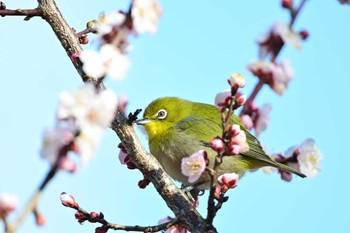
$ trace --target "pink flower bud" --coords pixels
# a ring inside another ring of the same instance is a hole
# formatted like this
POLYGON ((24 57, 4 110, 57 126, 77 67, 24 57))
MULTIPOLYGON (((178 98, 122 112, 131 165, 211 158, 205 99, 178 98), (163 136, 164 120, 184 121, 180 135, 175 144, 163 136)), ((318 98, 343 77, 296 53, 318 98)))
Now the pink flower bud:
POLYGON ((95 233, 106 233, 107 231, 107 229, 102 227, 98 227, 95 229, 95 233))
POLYGON ((235 100, 237 104, 241 106, 244 105, 247 99, 247 96, 245 95, 239 95, 235 100))
POLYGON ((226 152, 227 155, 238 155, 240 152, 240 146, 235 144, 231 144, 233 145, 228 146, 228 148, 226 152))
POLYGON ((226 173, 218 177, 218 182, 221 186, 225 186, 229 188, 234 188, 238 185, 237 184, 239 177, 239 175, 235 173, 226 173))
POLYGON ((34 213, 36 225, 41 226, 45 225, 46 224, 46 220, 45 216, 40 213, 40 212, 36 210, 35 212, 34 210, 34 213))
POLYGON ((283 8, 292 9, 293 5, 293 0, 282 0, 281 3, 281 4, 283 8))
POLYGON ((76 220, 77 219, 79 223, 83 223, 86 219, 86 218, 83 213, 79 212, 76 212, 75 215, 76 220))
POLYGON ((5 3, 1 2, 0 3, 0 10, 5 10, 6 8, 6 7, 5 3))
POLYGON ((127 168, 131 170, 133 170, 137 168, 135 164, 130 160, 126 162, 127 168))
POLYGON ((139 181, 138 184, 139 188, 144 189, 147 187, 150 182, 150 179, 149 181, 146 177, 145 179, 139 181))
POLYGON ((240 131, 240 126, 238 124, 234 124, 232 125, 231 125, 229 129, 229 133, 231 136, 235 136, 238 135, 241 130, 240 131))
POLYGON ((80 52, 78 52, 74 53, 71 57, 71 58, 74 62, 78 62, 77 61, 81 54, 80 52))
POLYGON ((75 198, 71 195, 68 194, 64 192, 62 194, 61 192, 60 199, 62 204, 67 207, 74 208, 75 208, 75 209, 79 207, 79 206, 75 200, 75 198))
POLYGON ((126 152, 125 153, 125 149, 122 148, 119 153, 119 156, 118 157, 121 164, 125 164, 130 160, 126 152))
POLYGON ((212 139, 209 144, 210 144, 211 148, 216 151, 219 152, 223 149, 224 145, 224 143, 219 137, 215 137, 217 138, 212 139))
POLYGON ((299 34, 301 37, 301 39, 306 40, 309 36, 309 32, 305 30, 301 30, 299 33, 299 34))
POLYGON ((96 212, 91 212, 90 214, 91 218, 92 218, 94 219, 90 219, 89 222, 94 223, 96 222, 96 220, 92 220, 100 217, 100 214, 96 212))

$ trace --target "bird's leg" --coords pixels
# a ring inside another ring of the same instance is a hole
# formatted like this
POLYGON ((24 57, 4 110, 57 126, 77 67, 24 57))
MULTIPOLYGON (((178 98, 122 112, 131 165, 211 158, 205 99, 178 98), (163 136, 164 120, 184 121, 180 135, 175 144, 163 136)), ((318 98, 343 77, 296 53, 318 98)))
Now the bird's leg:
POLYGON ((193 203, 196 204, 196 199, 197 201, 198 196, 200 196, 204 194, 204 190, 200 189, 198 189, 198 187, 206 183, 205 181, 201 181, 201 182, 196 183, 192 185, 188 185, 188 186, 182 184, 181 189, 183 191, 184 191, 193 203))

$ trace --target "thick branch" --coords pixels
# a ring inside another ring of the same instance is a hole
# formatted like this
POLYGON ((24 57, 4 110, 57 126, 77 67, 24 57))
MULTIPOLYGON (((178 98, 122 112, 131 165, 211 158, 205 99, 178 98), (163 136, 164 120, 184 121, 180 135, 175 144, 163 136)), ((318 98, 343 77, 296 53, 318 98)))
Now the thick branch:
MULTIPOLYGON (((140 142, 132 126, 128 125, 124 116, 119 111, 116 113, 116 117, 112 125, 112 129, 117 133, 129 155, 135 164, 140 170, 145 175, 151 180, 158 192, 166 202, 169 207, 175 214, 179 218, 179 222, 192 232, 194 233, 207 232, 217 232, 212 226, 207 227, 205 221, 195 209, 185 194, 179 189, 178 189, 153 156, 146 151, 140 142)), ((76 35, 64 19, 53 0, 38 0, 41 11, 44 19, 49 23, 66 52, 70 58, 74 53, 83 51, 76 35)), ((92 79, 86 76, 82 69, 81 65, 78 62, 72 61, 83 81, 91 81, 92 79)))
POLYGON ((69 58, 70 58, 74 66, 82 78, 84 82, 92 82, 96 81, 93 78, 86 75, 82 68, 82 64, 78 61, 75 61, 71 59, 72 55, 78 52, 82 51, 79 41, 73 29, 70 27, 61 14, 54 0, 38 0, 39 8, 42 13, 42 17, 47 21, 56 35, 61 44, 65 50, 69 58))
POLYGON ((185 194, 174 184, 154 157, 146 151, 137 137, 133 127, 127 124, 127 122, 123 115, 118 111, 115 119, 112 124, 112 129, 117 133, 129 155, 135 164, 147 178, 151 180, 158 192, 166 202, 169 207, 179 219, 179 222, 192 232, 216 232, 216 230, 212 227, 207 228, 205 220, 201 216, 196 210, 185 194))

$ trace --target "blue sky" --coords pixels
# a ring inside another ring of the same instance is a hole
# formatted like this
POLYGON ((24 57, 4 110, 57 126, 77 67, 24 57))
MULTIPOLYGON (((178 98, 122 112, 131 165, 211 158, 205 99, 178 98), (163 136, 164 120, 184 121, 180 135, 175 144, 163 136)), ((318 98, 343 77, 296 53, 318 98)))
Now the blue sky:
MULTIPOLYGON (((285 183, 276 175, 265 175, 260 171, 248 174, 241 180, 237 189, 229 191, 230 199, 219 213, 214 223, 219 232, 256 232, 283 233, 338 232, 349 232, 349 198, 348 176, 349 152, 343 148, 348 144, 348 93, 350 86, 350 31, 347 24, 350 20, 349 6, 342 6, 334 1, 308 1, 295 25, 296 29, 307 29, 311 34, 300 51, 285 46, 278 59, 289 58, 295 71, 295 78, 281 98, 265 86, 257 98, 258 105, 272 103, 271 125, 261 136, 262 142, 273 152, 283 152, 290 146, 300 143, 308 137, 315 138, 317 146, 324 154, 323 169, 320 175, 313 179, 300 179, 295 177, 292 183, 285 183)), ((289 15, 281 9, 279 1, 179 1, 162 1, 164 14, 160 22, 158 33, 154 36, 144 35, 132 40, 134 50, 129 54, 132 66, 125 80, 119 82, 107 80, 106 85, 117 93, 127 95, 130 100, 129 111, 144 107, 155 98, 163 96, 176 96, 201 102, 214 103, 215 94, 227 88, 226 80, 232 72, 239 72, 246 76, 247 84, 244 90, 248 95, 257 81, 246 69, 247 64, 257 59, 256 39, 277 20, 287 23, 289 15)), ((43 129, 53 125, 58 96, 61 90, 78 88, 82 83, 60 44, 46 22, 38 18, 25 22, 19 17, 0 18, 0 62, 3 88, 0 94, 0 145, 2 149, 0 168, 0 192, 6 191, 18 194, 23 206, 49 168, 48 164, 40 158, 38 152, 40 148, 43 129)), ((96 226, 88 223, 81 226, 75 222, 73 211, 60 205, 59 194, 63 191, 73 194, 81 206, 90 211, 102 211, 109 221, 124 224, 153 225, 160 219, 172 214, 151 184, 146 190, 139 190, 137 183, 142 177, 141 172, 128 170, 117 161, 119 140, 110 129, 106 134, 96 156, 89 166, 72 175, 62 172, 57 175, 45 192, 38 208, 46 216, 48 224, 40 229, 34 226, 33 220, 30 216, 18 232, 92 232, 96 226)), ((86 22, 98 16, 100 12, 127 8, 128 1, 59 1, 58 5, 69 23, 78 30, 83 28, 86 22)), ((9 9, 36 7, 36 1, 5 1, 9 9)), ((206 197, 202 197, 199 211, 205 212, 206 197)), ((147 147, 144 136, 140 136, 147 147)))

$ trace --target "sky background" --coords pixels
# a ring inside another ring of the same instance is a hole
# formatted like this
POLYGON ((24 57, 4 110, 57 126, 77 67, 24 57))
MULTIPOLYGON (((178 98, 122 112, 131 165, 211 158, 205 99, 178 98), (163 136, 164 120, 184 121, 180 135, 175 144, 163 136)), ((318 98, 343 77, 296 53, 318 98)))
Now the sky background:
MULTIPOLYGON (((296 30, 305 29, 311 32, 301 51, 286 46, 277 60, 289 59, 295 71, 295 77, 282 97, 272 92, 269 87, 264 87, 256 99, 258 105, 272 103, 271 123, 260 139, 268 148, 270 152, 282 152, 292 145, 299 144, 308 137, 314 138, 324 157, 322 173, 313 179, 301 179, 296 176, 290 184, 282 181, 277 174, 266 175, 259 171, 247 174, 239 183, 239 187, 228 192, 230 199, 219 212, 214 223, 219 232, 304 233, 350 232, 349 198, 350 194, 348 168, 350 161, 348 147, 349 130, 348 117, 349 112, 350 64, 350 8, 333 1, 308 1, 294 25, 296 30)), ((119 95, 127 95, 130 100, 128 111, 143 108, 156 97, 175 96, 207 103, 214 103, 215 95, 228 87, 226 80, 234 71, 246 75, 247 84, 243 91, 248 95, 258 80, 246 69, 247 64, 257 59, 256 39, 266 31, 276 21, 288 22, 290 16, 281 9, 279 0, 261 1, 189 1, 162 1, 164 13, 157 32, 154 36, 144 35, 131 40, 134 48, 130 55, 132 67, 124 81, 107 80, 105 84, 119 95)), ((21 209, 49 169, 48 163, 39 157, 43 129, 53 126, 59 93, 66 89, 76 89, 82 85, 81 80, 48 24, 38 17, 26 22, 20 17, 0 18, 0 63, 2 87, 0 94, 0 192, 10 192, 19 195, 21 209)), ((74 218, 74 211, 60 205, 59 194, 64 191, 75 196, 79 204, 88 211, 104 212, 107 221, 128 225, 154 225, 160 219, 173 214, 151 184, 144 190, 138 189, 137 182, 143 177, 138 170, 129 170, 118 162, 118 139, 113 131, 108 130, 95 157, 87 167, 72 175, 61 171, 48 186, 39 204, 39 209, 47 219, 47 224, 39 228, 35 226, 33 217, 29 216, 18 232, 22 233, 67 232, 93 232, 98 225, 87 223, 79 225, 74 218)), ((100 12, 127 9, 128 1, 98 1, 56 1, 63 14, 72 27, 81 30, 89 20, 96 18, 100 12)), ((9 9, 37 7, 36 1, 5 0, 9 9)), ((205 216, 206 199, 206 195, 201 199, 200 210, 205 216)), ((147 143, 144 136, 139 133, 146 147, 147 143)))

